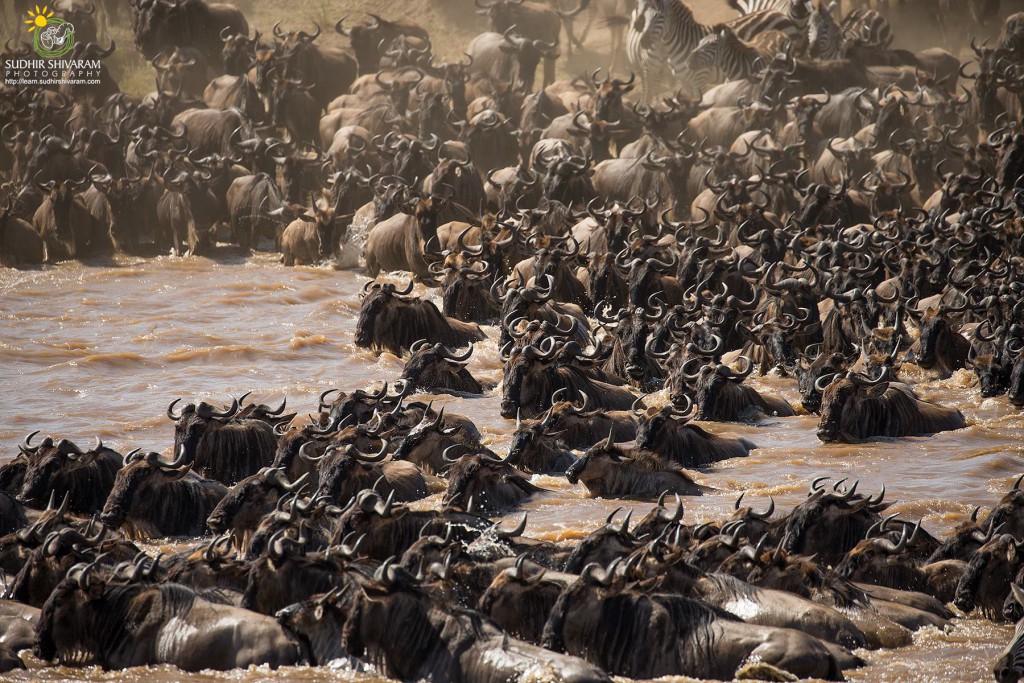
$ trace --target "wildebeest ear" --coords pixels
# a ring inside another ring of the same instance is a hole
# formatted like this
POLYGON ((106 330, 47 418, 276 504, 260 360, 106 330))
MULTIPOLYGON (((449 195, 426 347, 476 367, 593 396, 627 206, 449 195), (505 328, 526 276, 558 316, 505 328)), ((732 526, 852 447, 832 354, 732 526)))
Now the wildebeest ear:
POLYGON ((889 382, 884 382, 879 384, 872 386, 866 388, 866 395, 871 398, 877 398, 882 396, 889 387, 889 382))
POLYGON ((315 216, 310 216, 304 213, 297 215, 297 217, 301 220, 308 223, 315 223, 317 220, 315 216))

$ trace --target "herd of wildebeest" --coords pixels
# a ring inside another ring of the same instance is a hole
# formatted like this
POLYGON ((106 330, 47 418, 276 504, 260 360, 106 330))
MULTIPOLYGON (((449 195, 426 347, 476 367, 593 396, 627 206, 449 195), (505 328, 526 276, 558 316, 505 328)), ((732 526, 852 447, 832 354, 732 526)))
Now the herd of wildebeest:
MULTIPOLYGON (((156 90, 142 99, 122 93, 106 68, 97 84, 3 89, 1 257, 8 266, 129 254, 217 255, 229 241, 246 250, 275 245, 285 263, 367 268, 354 344, 409 357, 398 381, 368 389, 326 391, 310 418, 241 397, 226 406, 176 399, 166 410, 175 432, 172 457, 32 433, 0 470, 0 566, 8 580, 0 618, 2 667, 24 666, 17 653, 29 647, 41 661, 117 668, 164 663, 190 670, 347 661, 404 681, 605 681, 610 675, 841 679, 866 650, 907 646, 921 627, 945 628, 956 611, 1009 621, 1024 615, 1024 491, 1019 484, 943 538, 886 512, 885 490, 865 494, 853 480, 815 479, 805 500, 786 513, 736 503, 731 519, 686 524, 680 496, 705 493, 688 472, 748 454, 756 445, 697 425, 793 416, 797 408, 744 382, 754 370, 795 379, 804 413, 821 413, 818 436, 825 443, 919 436, 966 427, 961 411, 924 400, 899 374, 906 363, 933 378, 973 371, 981 395, 1024 407, 1023 191, 1024 13, 1009 16, 994 41, 972 42, 968 64, 946 50, 895 50, 883 6, 849 11, 801 0, 732 3, 747 15, 723 26, 700 26, 690 59, 669 58, 692 37, 681 0, 645 0, 621 16, 603 0, 565 9, 530 0, 476 1, 492 25, 455 61, 441 61, 421 25, 377 17, 338 20, 340 40, 279 22, 263 35, 232 5, 194 0, 131 0, 135 46, 155 69, 156 90), (593 496, 659 501, 642 520, 616 513, 578 544, 536 540, 523 523, 492 521, 540 492, 532 474, 563 476, 593 496), (555 81, 561 26, 599 17, 640 73, 660 53, 682 89, 650 98, 636 79, 600 71, 555 81), (492 452, 471 420, 415 399, 414 393, 478 395, 500 391, 500 413, 516 423, 507 454, 492 452), (501 388, 484 387, 466 367, 486 324, 505 364, 501 388), (156 555, 152 543, 181 537, 178 552, 156 555), (414 281, 438 288, 437 300, 412 295, 414 281), (439 510, 408 504, 443 491, 439 510), (690 91, 685 69, 699 69, 703 92, 690 91)), ((118 21, 117 4, 60 0, 54 8, 76 26, 75 59, 105 58, 121 47, 94 42, 103 21, 118 21)), ((1024 629, 994 665, 997 681, 1024 676, 1024 629)), ((3 58, 32 58, 29 45, 8 40, 3 58)))

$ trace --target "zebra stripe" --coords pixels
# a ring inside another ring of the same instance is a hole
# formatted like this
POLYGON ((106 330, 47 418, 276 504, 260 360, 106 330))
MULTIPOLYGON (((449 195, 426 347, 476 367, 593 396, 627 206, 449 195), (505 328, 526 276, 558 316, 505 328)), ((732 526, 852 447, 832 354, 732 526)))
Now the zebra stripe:
POLYGON ((710 32, 710 28, 696 21, 690 8, 681 0, 641 0, 632 15, 627 42, 627 57, 644 82, 644 94, 648 100, 653 92, 652 75, 655 70, 667 66, 671 73, 678 78, 684 75, 686 61, 694 47, 710 32))
POLYGON ((825 60, 834 60, 842 58, 843 54, 844 40, 843 32, 829 11, 822 4, 812 16, 808 28, 808 55, 814 58, 825 60))
POLYGON ((755 75, 763 64, 763 55, 753 46, 741 40, 729 26, 722 26, 713 33, 705 37, 693 51, 687 63, 695 82, 702 90, 712 84, 731 80, 748 79, 755 75))
POLYGON ((729 3, 735 9, 743 16, 767 10, 772 10, 782 12, 789 10, 790 0, 734 0, 729 3))
POLYGON ((859 9, 851 12, 842 20, 841 27, 843 38, 848 41, 854 41, 861 45, 869 47, 877 47, 881 49, 889 49, 893 41, 894 37, 892 26, 886 18, 876 10, 870 9, 859 9))

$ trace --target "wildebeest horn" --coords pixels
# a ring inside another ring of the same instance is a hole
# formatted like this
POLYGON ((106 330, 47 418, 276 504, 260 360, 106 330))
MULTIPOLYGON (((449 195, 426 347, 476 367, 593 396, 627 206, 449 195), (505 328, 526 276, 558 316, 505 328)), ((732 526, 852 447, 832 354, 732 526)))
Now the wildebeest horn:
POLYGON ((206 418, 229 418, 233 416, 237 413, 239 406, 238 399, 232 398, 232 404, 226 411, 216 411, 211 404, 201 401, 196 407, 196 413, 200 416, 206 418))
POLYGON ((181 398, 177 398, 169 404, 166 412, 169 418, 176 422, 182 418, 183 412, 176 415, 173 410, 174 406, 181 401, 181 398))
POLYGON ((40 430, 36 430, 26 436, 22 443, 18 446, 20 450, 27 455, 33 455, 41 446, 31 446, 30 443, 32 438, 39 433, 40 430))
POLYGON ((528 520, 528 513, 524 513, 522 518, 519 523, 514 529, 506 531, 500 528, 500 523, 496 523, 492 528, 496 537, 503 540, 521 536, 524 532, 526 528, 528 520))

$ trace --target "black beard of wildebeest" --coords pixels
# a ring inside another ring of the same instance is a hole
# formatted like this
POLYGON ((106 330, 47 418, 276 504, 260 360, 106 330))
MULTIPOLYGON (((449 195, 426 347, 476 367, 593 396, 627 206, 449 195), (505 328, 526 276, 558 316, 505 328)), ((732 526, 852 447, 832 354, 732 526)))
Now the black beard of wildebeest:
POLYGON ((229 410, 220 412, 204 401, 197 404, 188 403, 178 414, 174 414, 174 407, 181 399, 177 399, 168 406, 167 416, 175 422, 175 454, 184 450, 185 458, 199 474, 227 485, 231 485, 255 473, 261 468, 271 465, 276 451, 276 439, 272 427, 263 420, 236 417, 240 403, 235 398, 229 410))
POLYGON ((433 303, 415 298, 403 298, 412 291, 412 280, 403 291, 397 290, 394 285, 377 283, 370 281, 364 287, 364 296, 356 326, 354 341, 357 346, 380 349, 398 355, 411 348, 416 341, 425 340, 432 345, 438 343, 451 348, 460 348, 477 341, 483 341, 486 337, 478 325, 466 323, 443 316, 433 303))
POLYGON ((116 529, 124 526, 125 532, 140 538, 182 535, 195 536, 206 532, 206 520, 218 503, 227 493, 227 488, 218 482, 204 479, 189 471, 191 467, 180 452, 177 460, 171 463, 163 462, 158 454, 151 452, 145 455, 134 451, 125 456, 124 465, 119 471, 112 490, 103 508, 100 520, 116 529))
POLYGON ((107 570, 94 564, 75 565, 44 605, 36 630, 37 639, 34 652, 41 660, 80 665, 94 663, 106 669, 116 670, 151 664, 171 664, 185 671, 209 669, 226 670, 255 665, 283 666, 299 663, 300 657, 298 643, 273 619, 235 607, 207 602, 191 589, 177 584, 124 583, 107 570))
POLYGON ((49 436, 37 446, 30 446, 31 439, 37 432, 32 432, 20 445, 21 452, 29 459, 18 498, 24 504, 34 508, 41 508, 48 496, 56 495, 59 500, 68 497, 68 510, 79 513, 90 513, 100 511, 113 486, 117 471, 121 466, 122 456, 104 446, 98 438, 93 448, 85 452, 72 442, 62 439, 55 443, 49 436))
POLYGON ((406 363, 399 381, 404 381, 419 391, 428 392, 479 394, 483 393, 483 389, 479 382, 473 378, 465 366, 473 352, 473 346, 461 357, 440 343, 431 345, 424 340, 419 340, 410 347, 412 356, 406 363))

